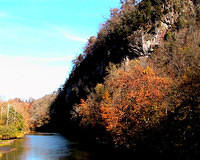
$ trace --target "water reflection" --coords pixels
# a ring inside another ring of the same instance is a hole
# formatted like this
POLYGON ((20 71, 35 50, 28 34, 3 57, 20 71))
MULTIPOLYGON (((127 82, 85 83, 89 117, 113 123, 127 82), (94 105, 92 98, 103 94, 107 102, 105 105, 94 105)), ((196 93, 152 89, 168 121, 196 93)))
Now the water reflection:
MULTIPOLYGON (((57 134, 53 134, 55 135, 27 135, 24 139, 18 140, 11 145, 6 147, 6 150, 12 149, 16 149, 12 151, 4 154, 1 154, 0 160, 66 160, 68 156, 69 158, 70 153, 69 148, 70 143, 67 139, 57 134)), ((1 149, 5 149, 5 147, 1 149)))
POLYGON ((1 151, 0 154, 0 160, 100 160, 105 159, 103 160, 110 159, 116 159, 112 154, 111 157, 108 156, 110 152, 107 150, 108 151, 97 150, 96 148, 92 148, 92 149, 87 146, 78 144, 76 143, 72 143, 62 136, 58 134, 52 134, 40 135, 36 134, 38 135, 27 135, 24 139, 16 140, 12 145, 4 147, 0 147, 0 151, 3 150, 8 150, 12 149, 12 151, 7 153, 1 154, 1 151))

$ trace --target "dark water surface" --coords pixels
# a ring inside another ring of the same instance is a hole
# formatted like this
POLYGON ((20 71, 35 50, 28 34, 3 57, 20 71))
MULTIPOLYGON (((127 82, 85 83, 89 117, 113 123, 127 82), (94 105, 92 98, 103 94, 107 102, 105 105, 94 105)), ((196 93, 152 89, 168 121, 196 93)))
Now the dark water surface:
POLYGON ((58 134, 36 134, 32 135, 26 135, 24 139, 20 139, 15 141, 12 145, 1 147, 0 146, 0 151, 9 151, 10 149, 10 152, 4 153, 0 152, 0 160, 88 160, 99 159, 100 157, 93 152, 85 150, 86 149, 80 147, 79 148, 77 144, 71 142, 62 136, 58 134))

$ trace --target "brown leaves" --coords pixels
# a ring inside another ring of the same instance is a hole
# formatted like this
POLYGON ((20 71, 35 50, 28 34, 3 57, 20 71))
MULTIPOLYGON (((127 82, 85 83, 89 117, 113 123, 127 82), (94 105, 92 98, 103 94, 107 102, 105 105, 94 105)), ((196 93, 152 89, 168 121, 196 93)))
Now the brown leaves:
POLYGON ((121 143, 122 137, 132 137, 136 135, 143 130, 158 125, 165 115, 166 117, 167 103, 163 103, 169 90, 172 83, 170 79, 165 77, 161 77, 157 75, 153 69, 149 66, 145 67, 141 66, 138 61, 133 61, 129 63, 129 67, 125 69, 126 66, 122 66, 117 68, 117 70, 114 66, 114 70, 110 70, 110 74, 105 78, 105 86, 101 84, 98 84, 95 89, 95 93, 90 94, 87 100, 81 100, 80 104, 74 107, 74 111, 79 108, 78 114, 81 118, 80 125, 91 125, 99 124, 103 126, 106 130, 112 134, 115 143, 121 143))
MULTIPOLYGON (((135 62, 131 62, 134 63, 129 70, 124 71, 123 67, 119 68, 118 73, 113 77, 109 77, 106 81, 106 85, 108 89, 112 88, 111 92, 113 93, 111 98, 112 102, 109 107, 115 112, 107 112, 107 116, 103 115, 107 119, 103 119, 108 123, 108 126, 116 127, 117 128, 112 128, 113 130, 121 128, 125 128, 133 129, 137 131, 137 127, 150 127, 156 124, 163 116, 166 105, 161 106, 165 97, 167 89, 169 89, 171 82, 168 78, 164 77, 160 77, 156 75, 152 68, 148 67, 144 68, 135 62), (135 124, 135 126, 131 128, 127 127, 127 121, 132 121, 129 123, 135 124), (158 120, 152 121, 154 116, 158 117, 158 120), (113 117, 118 117, 114 119, 119 121, 116 122, 113 121, 113 117), (137 126, 137 125, 145 124, 145 126, 137 126), (118 124, 113 126, 112 123, 118 124)), ((106 114, 105 108, 102 113, 106 114)), ((112 127, 107 127, 110 129, 112 127)))

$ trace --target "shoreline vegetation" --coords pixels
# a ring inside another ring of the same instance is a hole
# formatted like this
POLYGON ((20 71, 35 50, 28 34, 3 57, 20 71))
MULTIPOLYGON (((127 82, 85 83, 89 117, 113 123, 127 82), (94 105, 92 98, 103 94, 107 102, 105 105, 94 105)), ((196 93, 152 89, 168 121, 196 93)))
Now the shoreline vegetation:
POLYGON ((74 66, 68 78, 63 86, 59 89, 58 94, 50 109, 51 119, 51 126, 53 126, 65 135, 82 139, 89 143, 89 141, 99 144, 111 145, 114 149, 134 153, 146 152, 155 153, 164 157, 171 156, 169 153, 176 153, 173 158, 178 159, 192 159, 196 156, 199 156, 200 144, 199 132, 200 128, 199 124, 200 120, 200 62, 200 1, 192 0, 144 0, 139 2, 134 0, 122 0, 120 9, 116 8, 110 10, 110 17, 101 27, 97 35, 90 37, 84 49, 83 53, 78 56, 73 61, 74 66))
POLYGON ((19 131, 13 130, 13 127, 7 126, 0 126, 0 158, 2 153, 3 154, 14 151, 15 149, 16 151, 16 148, 12 148, 8 147, 8 146, 12 145, 15 141, 19 139, 23 139, 25 135, 29 133, 30 132, 19 131))
POLYGON ((16 131, 14 127, 10 126, 0 126, 0 142, 4 141, 5 140, 10 140, 23 138, 28 132, 20 131, 16 131))
MULTIPOLYGON (((39 128, 45 124, 47 124, 49 120, 49 112, 48 114, 49 107, 51 103, 54 99, 56 95, 56 93, 51 93, 53 94, 47 95, 39 99, 35 100, 31 98, 28 100, 24 101, 18 98, 7 100, 9 101, 1 101, 0 99, 0 142, 4 142, 2 141, 17 139, 22 138, 27 134, 32 133, 39 128)), ((0 143, 0 145, 4 143, 0 143)))
POLYGON ((25 134, 25 133, 29 132, 29 122, 26 115, 25 107, 23 108, 20 107, 22 106, 17 106, 13 104, 10 102, 4 102, 0 104, 0 143, 1 141, 0 146, 9 144, 9 139, 12 142, 13 139, 17 139, 22 138, 25 134))

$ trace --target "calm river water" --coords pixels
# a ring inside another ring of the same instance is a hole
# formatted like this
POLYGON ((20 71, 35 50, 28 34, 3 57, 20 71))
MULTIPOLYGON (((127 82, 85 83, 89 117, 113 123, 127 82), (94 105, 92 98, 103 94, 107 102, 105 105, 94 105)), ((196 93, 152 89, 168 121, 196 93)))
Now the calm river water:
POLYGON ((58 134, 37 134, 33 135, 26 135, 24 139, 20 139, 15 141, 13 144, 8 146, 0 147, 0 151, 7 151, 9 150, 11 152, 3 153, 0 152, 0 160, 93 160, 103 158, 102 154, 96 154, 96 152, 90 151, 89 151, 83 147, 81 147, 77 144, 71 142, 62 136, 58 134))

